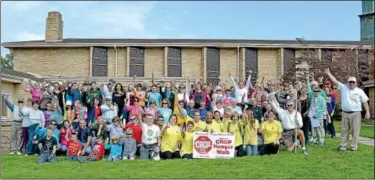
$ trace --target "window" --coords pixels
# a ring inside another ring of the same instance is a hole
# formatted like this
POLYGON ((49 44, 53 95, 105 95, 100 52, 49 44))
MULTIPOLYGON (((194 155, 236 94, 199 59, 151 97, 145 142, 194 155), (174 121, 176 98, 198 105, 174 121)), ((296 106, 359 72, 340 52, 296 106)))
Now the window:
POLYGON ((3 96, 5 95, 9 95, 7 94, 1 94, 2 106, 2 111, 1 118, 7 118, 8 116, 8 109, 6 104, 6 100, 4 100, 3 96))
POLYGON ((141 47, 130 47, 130 69, 129 76, 132 77, 135 75, 138 77, 144 77, 144 60, 145 48, 141 47))
POLYGON ((258 53, 257 49, 251 48, 245 48, 245 80, 247 80, 247 79, 250 74, 250 69, 252 72, 251 82, 254 84, 258 78, 258 53))
POLYGON ((364 0, 362 2, 362 14, 366 14, 373 13, 374 11, 374 1, 364 0))
POLYGON ((332 50, 330 49, 322 49, 321 52, 321 60, 323 63, 327 62, 331 62, 332 60, 333 55, 332 54, 332 50))
POLYGON ((208 47, 206 56, 207 60, 206 71, 207 69, 207 82, 208 84, 213 83, 211 84, 217 85, 219 81, 220 73, 220 48, 208 47))
POLYGON ((295 69, 295 50, 293 49, 284 49, 283 60, 283 70, 284 74, 289 72, 290 71, 294 71, 295 69))
POLYGON ((108 53, 107 55, 108 48, 106 47, 94 47, 93 51, 92 60, 92 76, 103 77, 108 76, 108 53))
POLYGON ((175 47, 168 47, 167 57, 168 71, 168 77, 181 77, 182 75, 182 61, 181 48, 175 47))

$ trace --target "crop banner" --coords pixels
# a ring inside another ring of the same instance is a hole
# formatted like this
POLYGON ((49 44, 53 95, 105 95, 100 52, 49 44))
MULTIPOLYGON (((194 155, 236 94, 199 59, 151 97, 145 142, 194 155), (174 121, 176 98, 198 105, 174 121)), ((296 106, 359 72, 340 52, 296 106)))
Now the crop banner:
POLYGON ((233 134, 225 133, 213 133, 213 134, 201 132, 197 132, 194 134, 193 147, 193 158, 205 158, 209 159, 222 158, 228 159, 230 158, 234 158, 235 150, 235 138, 233 134))

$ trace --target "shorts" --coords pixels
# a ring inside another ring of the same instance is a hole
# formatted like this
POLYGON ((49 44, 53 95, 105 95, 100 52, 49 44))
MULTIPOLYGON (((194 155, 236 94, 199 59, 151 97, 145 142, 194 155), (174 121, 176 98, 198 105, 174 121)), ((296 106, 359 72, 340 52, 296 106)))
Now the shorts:
POLYGON ((294 143, 295 130, 293 128, 292 130, 288 130, 284 131, 282 135, 283 143, 284 145, 288 147, 293 145, 294 143))

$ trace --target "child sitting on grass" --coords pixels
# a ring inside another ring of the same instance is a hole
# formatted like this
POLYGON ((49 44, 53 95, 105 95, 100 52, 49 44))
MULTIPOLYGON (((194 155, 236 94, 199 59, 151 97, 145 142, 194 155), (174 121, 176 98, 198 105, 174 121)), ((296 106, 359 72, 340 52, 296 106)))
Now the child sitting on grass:
POLYGON ((78 161, 80 162, 95 161, 102 159, 103 159, 104 155, 105 148, 104 147, 103 137, 99 136, 97 138, 92 151, 90 152, 88 156, 82 156, 78 157, 78 161))
POLYGON ((112 138, 111 136, 110 149, 110 153, 108 159, 108 161, 119 161, 121 159, 122 147, 123 147, 121 142, 119 142, 119 138, 117 136, 113 136, 112 138))
POLYGON ((48 128, 47 131, 47 136, 42 138, 38 144, 41 155, 39 158, 38 163, 41 164, 47 162, 55 162, 56 160, 56 156, 57 142, 56 138, 53 137, 53 130, 52 128, 48 128))
POLYGON ((71 138, 69 142, 68 142, 67 159, 73 161, 77 161, 82 149, 82 145, 81 144, 78 140, 77 137, 77 133, 75 132, 73 132, 71 136, 71 138))
POLYGON ((129 128, 127 128, 126 131, 126 135, 124 141, 124 145, 123 158, 121 159, 125 160, 129 160, 127 159, 134 160, 135 158, 135 154, 137 150, 137 146, 136 141, 132 138, 133 134, 133 129, 129 128))

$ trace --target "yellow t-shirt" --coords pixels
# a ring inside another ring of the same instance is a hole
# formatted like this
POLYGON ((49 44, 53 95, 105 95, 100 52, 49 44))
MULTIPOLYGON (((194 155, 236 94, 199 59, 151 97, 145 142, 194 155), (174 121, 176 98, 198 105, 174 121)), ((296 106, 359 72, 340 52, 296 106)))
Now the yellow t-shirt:
POLYGON ((259 128, 259 124, 258 120, 254 119, 255 123, 251 126, 248 121, 244 129, 245 130, 244 135, 244 144, 253 145, 258 145, 258 137, 257 133, 259 128))
POLYGON ((243 140, 241 132, 242 128, 241 129, 242 125, 242 121, 238 120, 238 121, 234 123, 233 121, 230 123, 229 128, 229 132, 228 131, 228 124, 227 122, 226 127, 223 128, 226 129, 222 132, 230 133, 233 133, 235 136, 235 145, 236 147, 241 145, 243 144, 243 140))
POLYGON ((193 121, 194 125, 193 131, 196 132, 203 132, 206 128, 207 125, 206 124, 204 121, 199 120, 198 122, 193 121))
MULTIPOLYGON (((178 105, 175 105, 174 109, 174 113, 177 117, 177 123, 179 126, 185 124, 183 123, 187 122, 184 117, 183 117, 181 112, 180 111, 178 107, 178 105)), ((185 114, 187 114, 186 110, 184 109, 181 110, 184 111, 185 114)))
POLYGON ((178 150, 178 143, 181 138, 181 132, 179 127, 175 125, 176 126, 171 126, 165 130, 164 134, 162 134, 161 145, 161 151, 163 152, 167 151, 174 152, 177 150, 178 150))
POLYGON ((219 133, 223 131, 220 130, 222 129, 221 124, 222 123, 218 123, 214 120, 213 119, 211 124, 206 123, 207 125, 206 130, 207 128, 207 131, 211 133, 211 132, 215 133, 219 133))
POLYGON ((268 121, 264 121, 261 128, 262 133, 264 137, 264 144, 268 144, 273 142, 277 140, 278 137, 282 132, 283 131, 281 123, 275 120, 266 120, 268 121))
POLYGON ((232 122, 232 120, 228 118, 229 119, 224 119, 224 120, 221 124, 221 131, 223 132, 227 132, 228 123, 231 122, 232 122))
POLYGON ((192 132, 185 132, 185 136, 183 139, 181 135, 181 146, 180 153, 181 157, 186 154, 192 154, 193 152, 193 141, 194 133, 192 132))

